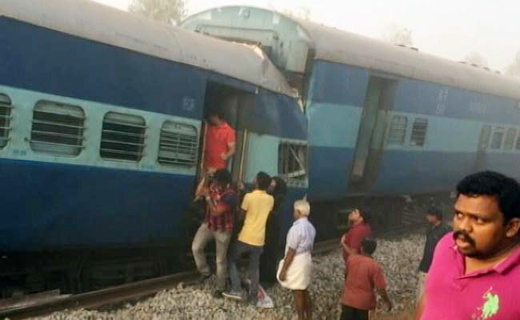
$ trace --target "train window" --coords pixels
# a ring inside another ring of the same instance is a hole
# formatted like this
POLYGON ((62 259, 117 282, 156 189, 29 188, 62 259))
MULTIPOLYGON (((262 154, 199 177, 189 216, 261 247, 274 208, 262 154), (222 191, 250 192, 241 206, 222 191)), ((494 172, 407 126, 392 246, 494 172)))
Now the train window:
POLYGON ((503 139, 505 134, 505 128, 501 127, 496 127, 493 134, 491 142, 491 149, 495 150, 499 150, 502 146, 503 139))
POLYGON ((172 166, 192 167, 196 164, 197 156, 198 138, 197 129, 193 126, 178 123, 170 121, 166 121, 161 128, 159 147, 158 162, 163 165, 172 166))
POLYGON ((404 116, 394 115, 392 118, 388 135, 387 142, 390 145, 403 145, 405 140, 407 125, 408 119, 404 116))
POLYGON ((307 145, 303 143, 283 142, 279 144, 278 157, 278 175, 290 182, 305 182, 307 178, 307 145))
POLYGON ((504 142, 504 150, 512 150, 514 146, 515 142, 515 139, 517 134, 517 130, 514 128, 508 128, 506 132, 506 134, 504 142))
POLYGON ((83 147, 85 124, 85 113, 81 107, 49 101, 40 101, 35 106, 33 113, 32 127, 30 143, 31 147, 34 151, 48 153, 56 155, 76 156, 79 155, 83 147))
POLYGON ((7 144, 9 140, 9 135, 11 128, 12 108, 12 104, 10 98, 4 94, 0 94, 0 148, 4 148, 7 144))
POLYGON ((416 118, 414 121, 412 128, 411 138, 410 143, 411 146, 424 146, 426 137, 426 134, 428 126, 428 119, 424 118, 416 118))
POLYGON ((101 157, 105 159, 128 161, 133 161, 137 162, 141 160, 144 154, 146 126, 145 119, 139 116, 110 112, 105 115, 103 122, 101 141, 100 152, 101 157))

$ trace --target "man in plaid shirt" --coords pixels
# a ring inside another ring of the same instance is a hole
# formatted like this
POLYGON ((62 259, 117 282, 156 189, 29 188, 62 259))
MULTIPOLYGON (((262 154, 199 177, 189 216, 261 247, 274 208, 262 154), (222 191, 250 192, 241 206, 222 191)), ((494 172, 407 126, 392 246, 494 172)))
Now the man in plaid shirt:
POLYGON ((198 270, 201 274, 201 281, 207 279, 211 274, 211 270, 207 263, 204 248, 209 241, 214 239, 216 243, 216 257, 217 287, 214 293, 214 297, 221 297, 222 293, 225 289, 227 264, 227 252, 233 229, 234 223, 235 212, 237 205, 237 197, 236 193, 231 187, 231 175, 227 169, 219 169, 215 174, 213 179, 208 186, 204 188, 199 196, 204 196, 206 201, 206 213, 204 221, 197 231, 192 244, 192 250, 195 262, 198 270))

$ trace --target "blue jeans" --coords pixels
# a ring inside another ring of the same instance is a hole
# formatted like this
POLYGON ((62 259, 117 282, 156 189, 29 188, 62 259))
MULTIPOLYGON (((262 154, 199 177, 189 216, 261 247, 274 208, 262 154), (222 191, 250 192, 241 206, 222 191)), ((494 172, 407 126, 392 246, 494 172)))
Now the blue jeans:
POLYGON ((249 253, 249 278, 251 282, 249 295, 253 298, 257 297, 259 282, 259 265, 260 257, 263 251, 263 246, 254 246, 236 240, 231 246, 229 256, 229 273, 233 292, 234 291, 241 292, 242 290, 240 279, 236 263, 241 255, 245 253, 249 253))

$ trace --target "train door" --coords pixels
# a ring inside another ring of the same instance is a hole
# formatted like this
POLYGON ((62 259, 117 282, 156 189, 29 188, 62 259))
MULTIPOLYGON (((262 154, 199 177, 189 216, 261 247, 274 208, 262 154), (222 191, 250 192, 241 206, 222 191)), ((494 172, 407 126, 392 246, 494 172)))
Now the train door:
MULTIPOLYGON (((215 109, 222 112, 226 121, 236 132, 236 150, 235 154, 228 163, 228 168, 232 174, 233 181, 241 181, 243 177, 243 169, 245 165, 248 130, 248 124, 249 115, 253 114, 256 102, 256 98, 254 93, 249 92, 232 87, 212 82, 208 82, 205 98, 204 111, 204 119, 206 119, 209 110, 215 109)), ((199 178, 202 171, 205 146, 206 146, 205 135, 207 124, 203 122, 201 138, 200 144, 201 146, 199 161, 199 178)))
POLYGON ((486 151, 488 147, 491 134, 491 126, 487 125, 484 125, 481 130, 476 158, 475 169, 474 171, 479 171, 485 168, 485 161, 486 151))
POLYGON ((387 118, 387 114, 393 107, 397 85, 397 81, 389 79, 374 76, 370 78, 361 118, 353 164, 349 184, 349 190, 361 192, 367 191, 375 180, 380 161, 383 148, 384 135, 386 128, 387 118))

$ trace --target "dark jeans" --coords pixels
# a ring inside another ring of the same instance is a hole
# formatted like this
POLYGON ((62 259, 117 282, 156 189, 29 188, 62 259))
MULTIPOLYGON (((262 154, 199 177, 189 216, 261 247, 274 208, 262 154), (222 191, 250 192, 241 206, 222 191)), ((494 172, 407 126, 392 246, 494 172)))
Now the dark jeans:
POLYGON ((364 310, 358 309, 348 306, 342 305, 342 311, 341 315, 340 320, 368 320, 369 318, 369 312, 368 310, 364 310))
POLYGON ((245 253, 249 253, 249 278, 251 282, 249 296, 255 298, 257 297, 259 282, 259 265, 260 257, 263 251, 263 246, 254 246, 237 241, 232 244, 230 249, 228 265, 232 288, 233 291, 242 291, 240 279, 236 264, 240 256, 245 253))

